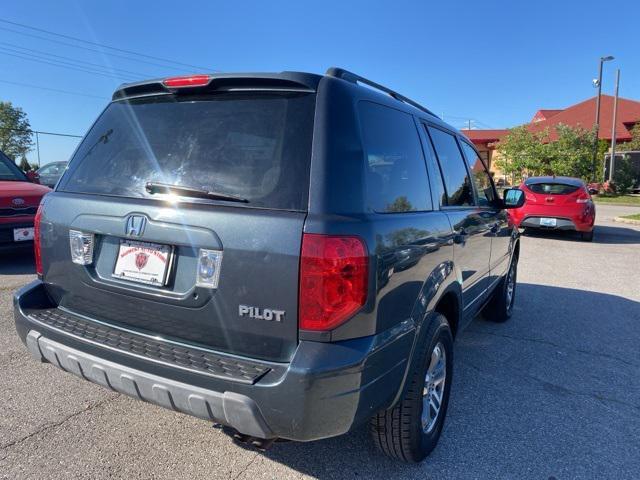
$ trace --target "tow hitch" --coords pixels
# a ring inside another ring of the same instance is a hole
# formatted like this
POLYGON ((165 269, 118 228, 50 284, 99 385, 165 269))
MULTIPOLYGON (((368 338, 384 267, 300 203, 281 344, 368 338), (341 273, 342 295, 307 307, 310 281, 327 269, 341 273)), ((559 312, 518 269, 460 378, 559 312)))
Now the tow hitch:
POLYGON ((242 446, 250 446, 260 451, 265 451, 269 449, 277 441, 283 441, 276 438, 265 439, 243 434, 230 427, 222 426, 222 431, 227 435, 233 438, 236 443, 242 446))

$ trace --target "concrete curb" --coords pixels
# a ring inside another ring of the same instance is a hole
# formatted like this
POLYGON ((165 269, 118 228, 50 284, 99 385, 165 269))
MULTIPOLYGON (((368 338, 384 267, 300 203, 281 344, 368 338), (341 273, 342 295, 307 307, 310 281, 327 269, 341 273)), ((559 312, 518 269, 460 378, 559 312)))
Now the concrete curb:
POLYGON ((614 217, 613 221, 617 222, 635 225, 640 225, 640 220, 629 219, 621 217, 614 217))

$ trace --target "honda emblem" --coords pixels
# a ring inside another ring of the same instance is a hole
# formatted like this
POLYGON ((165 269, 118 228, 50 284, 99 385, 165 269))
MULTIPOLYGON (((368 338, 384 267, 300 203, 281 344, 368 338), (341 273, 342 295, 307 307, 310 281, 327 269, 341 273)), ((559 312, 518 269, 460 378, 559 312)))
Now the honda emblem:
POLYGON ((125 229, 125 234, 129 236, 133 236, 138 237, 142 236, 146 223, 146 217, 139 215, 132 215, 127 218, 125 229))

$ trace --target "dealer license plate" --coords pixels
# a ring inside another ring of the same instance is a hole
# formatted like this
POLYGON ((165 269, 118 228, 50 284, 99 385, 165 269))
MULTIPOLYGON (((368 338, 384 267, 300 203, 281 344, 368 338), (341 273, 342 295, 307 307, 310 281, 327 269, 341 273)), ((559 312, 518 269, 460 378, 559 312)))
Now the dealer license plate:
POLYGON ((556 218, 540 218, 540 226, 547 227, 556 227, 557 223, 557 222, 556 218))
POLYGON ((131 281, 150 285, 163 286, 166 284, 173 253, 173 248, 170 246, 150 243, 125 240, 121 240, 118 255, 114 269, 113 276, 119 278, 131 281))
POLYGON ((34 239, 34 227, 28 227, 24 228, 15 228, 13 231, 13 237, 15 242, 28 241, 34 239))

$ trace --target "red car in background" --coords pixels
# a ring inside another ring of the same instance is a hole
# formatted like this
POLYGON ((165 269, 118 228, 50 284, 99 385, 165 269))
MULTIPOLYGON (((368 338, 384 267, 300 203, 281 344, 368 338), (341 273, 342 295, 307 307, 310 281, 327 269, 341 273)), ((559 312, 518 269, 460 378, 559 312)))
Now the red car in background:
POLYGON ((52 190, 47 187, 33 183, 26 176, 7 156, 0 152, 0 252, 21 247, 32 247, 34 235, 34 217, 41 200, 44 195, 52 190))
POLYGON ((527 228, 578 231, 584 241, 592 241, 596 213, 593 201, 586 185, 581 179, 569 177, 531 177, 525 180, 518 188, 525 192, 526 203, 521 208, 509 210, 511 221, 520 228, 527 228))

